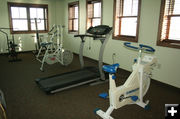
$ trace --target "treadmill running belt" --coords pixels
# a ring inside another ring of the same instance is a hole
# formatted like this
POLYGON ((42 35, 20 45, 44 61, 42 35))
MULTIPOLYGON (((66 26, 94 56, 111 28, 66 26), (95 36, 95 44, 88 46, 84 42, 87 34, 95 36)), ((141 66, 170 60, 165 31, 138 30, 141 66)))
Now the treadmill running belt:
POLYGON ((46 92, 48 93, 54 90, 63 88, 73 85, 84 82, 88 82, 88 81, 92 80, 91 82, 93 82, 93 80, 91 79, 99 79, 100 75, 97 68, 93 67, 86 67, 86 68, 78 70, 79 71, 70 72, 62 74, 49 77, 44 78, 36 79, 36 82, 39 86, 41 88, 46 92))

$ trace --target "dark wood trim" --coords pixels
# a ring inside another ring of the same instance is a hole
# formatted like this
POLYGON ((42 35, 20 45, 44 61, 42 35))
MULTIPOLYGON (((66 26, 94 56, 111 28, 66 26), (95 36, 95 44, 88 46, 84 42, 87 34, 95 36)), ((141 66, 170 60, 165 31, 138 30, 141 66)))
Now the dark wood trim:
MULTIPOLYGON (((29 34, 36 33, 36 31, 13 31, 12 34, 29 34)), ((48 33, 48 30, 44 31, 37 31, 40 33, 48 33)))
POLYGON ((47 12, 46 10, 47 14, 47 18, 44 18, 44 22, 48 21, 47 22, 46 24, 48 25, 45 25, 45 30, 41 31, 38 32, 43 33, 47 33, 49 31, 49 27, 48 12, 48 5, 46 4, 34 4, 24 3, 10 2, 6 3, 8 4, 9 20, 9 24, 10 28, 13 28, 12 22, 12 18, 11 7, 15 6, 18 7, 26 7, 27 11, 27 15, 28 29, 27 31, 13 31, 13 29, 10 30, 10 33, 13 34, 24 34, 35 33, 35 31, 31 30, 31 21, 30 16, 29 12, 30 13, 29 9, 30 7, 33 8, 31 7, 36 8, 43 8, 44 11, 46 8, 47 12))
POLYGON ((43 8, 47 8, 48 6, 48 4, 36 4, 26 3, 12 2, 8 2, 8 5, 13 6, 26 7, 34 7, 43 8))
POLYGON ((120 40, 132 42, 136 42, 135 38, 136 40, 136 37, 132 36, 128 36, 122 35, 120 36, 112 36, 112 38, 116 40, 120 40))
MULTIPOLYGON (((141 6, 141 0, 138 1, 138 12, 136 18, 137 16, 137 21, 136 32, 136 36, 135 37, 133 36, 127 36, 123 35, 115 36, 115 27, 116 23, 115 25, 116 15, 116 1, 118 0, 114 0, 114 4, 113 15, 113 31, 112 38, 116 40, 120 40, 134 42, 138 42, 139 28, 140 24, 140 20, 141 6)), ((121 29, 121 20, 119 20, 119 34, 122 32, 120 31, 121 29)), ((126 17, 124 18, 129 17, 136 17, 134 16, 123 16, 121 17, 120 18, 126 17)), ((122 10, 121 9, 121 14, 123 14, 122 10)), ((122 7, 119 8, 122 9, 123 5, 122 7)))
POLYGON ((114 38, 115 36, 115 23, 116 11, 116 0, 113 0, 114 4, 113 2, 113 26, 112 39, 116 39, 114 38))
MULTIPOLYGON (((10 28, 14 28, 12 26, 12 15, 10 7, 10 4, 8 2, 8 7, 9 19, 9 26, 10 28)), ((12 29, 10 31, 11 35, 12 33, 12 29)))
MULTIPOLYGON (((43 10, 46 10, 47 14, 46 12, 46 17, 44 18, 48 21, 44 23, 46 23, 46 28, 48 29, 46 29, 48 33, 49 29, 49 16, 48 7, 45 9, 43 10)), ((45 15, 45 14, 44 13, 44 15, 45 15)))

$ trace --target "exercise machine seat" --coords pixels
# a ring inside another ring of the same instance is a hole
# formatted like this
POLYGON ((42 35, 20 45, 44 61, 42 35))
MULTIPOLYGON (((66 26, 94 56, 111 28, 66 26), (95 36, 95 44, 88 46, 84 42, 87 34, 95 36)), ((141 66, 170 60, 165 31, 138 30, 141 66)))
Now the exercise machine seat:
POLYGON ((103 68, 104 71, 110 73, 116 73, 116 71, 119 66, 119 64, 117 62, 116 64, 110 65, 104 65, 103 68))

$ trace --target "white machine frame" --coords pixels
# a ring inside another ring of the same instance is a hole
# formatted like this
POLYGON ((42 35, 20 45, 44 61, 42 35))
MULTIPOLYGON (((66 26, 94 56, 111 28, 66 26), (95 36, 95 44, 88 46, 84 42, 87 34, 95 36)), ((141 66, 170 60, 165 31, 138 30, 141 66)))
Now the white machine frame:
POLYGON ((50 39, 50 42, 41 43, 41 46, 38 53, 36 57, 37 60, 41 62, 41 65, 40 70, 43 71, 43 67, 45 62, 50 65, 58 62, 65 66, 69 65, 72 62, 73 58, 73 53, 70 51, 63 48, 63 32, 64 26, 57 25, 53 25, 53 28, 54 26, 56 30, 52 35, 50 39), (54 52, 53 49, 52 49, 54 44, 53 40, 56 35, 57 39, 57 47, 54 52), (45 46, 46 49, 42 60, 39 58, 41 53, 42 53, 42 51, 45 46))
MULTIPOLYGON (((157 61, 156 57, 148 55, 145 55, 142 59, 142 53, 143 49, 141 47, 139 50, 139 53, 137 61, 133 66, 133 71, 126 81, 123 85, 117 87, 115 81, 115 75, 114 73, 110 73, 109 76, 109 84, 110 88, 109 91, 109 95, 110 105, 106 112, 103 111, 99 109, 96 109, 95 112, 98 115, 102 118, 105 119, 114 119, 110 114, 112 113, 114 109, 117 109, 123 106, 131 104, 136 104, 146 109, 148 106, 149 101, 148 100, 144 102, 143 99, 149 88, 153 65, 154 67, 157 61)), ((117 66, 116 65, 115 70, 119 67, 117 66)))

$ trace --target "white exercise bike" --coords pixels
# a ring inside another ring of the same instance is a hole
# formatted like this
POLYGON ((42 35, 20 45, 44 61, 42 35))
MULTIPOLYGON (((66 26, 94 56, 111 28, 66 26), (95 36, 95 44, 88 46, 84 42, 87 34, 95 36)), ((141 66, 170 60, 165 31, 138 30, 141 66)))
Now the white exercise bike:
MULTIPOLYGON (((149 101, 143 101, 143 97, 144 97, 148 90, 150 85, 150 81, 152 72, 152 68, 154 67, 157 62, 157 61, 156 57, 150 55, 146 55, 143 57, 142 58, 142 53, 143 51, 148 52, 156 52, 154 51, 156 50, 149 46, 140 44, 139 47, 131 46, 131 43, 127 42, 126 42, 123 44, 127 47, 137 50, 139 50, 139 53, 138 58, 136 62, 132 67, 133 67, 133 71, 130 75, 126 81, 123 85, 117 87, 115 81, 116 77, 115 75, 116 71, 119 66, 119 64, 107 65, 103 66, 103 69, 104 71, 109 73, 109 87, 110 85, 109 94, 110 106, 105 113, 103 110, 97 109, 96 108, 95 113, 104 119, 115 119, 110 115, 114 109, 117 109, 123 106, 131 104, 136 104, 146 109, 150 106, 148 106, 149 101)), ((100 96, 104 98, 108 97, 107 96, 107 94, 101 94, 100 96)))
POLYGON ((54 64, 58 62, 65 66, 69 65, 73 60, 73 53, 70 51, 63 48, 63 32, 64 26, 56 25, 53 26, 55 30, 56 31, 52 34, 51 35, 50 42, 47 42, 41 43, 41 47, 40 48, 37 56, 36 57, 37 60, 41 62, 41 65, 40 70, 43 71, 43 67, 45 62, 48 64, 54 64), (54 52, 53 50, 52 47, 53 43, 54 44, 53 40, 55 36, 57 39, 57 47, 54 52), (46 48, 42 61, 39 57, 42 52, 43 48, 45 48, 45 50, 46 48))

